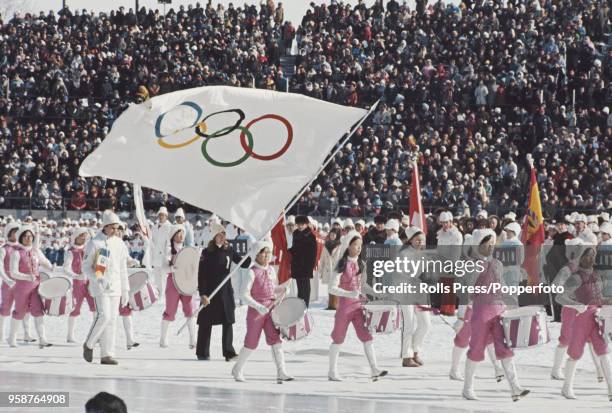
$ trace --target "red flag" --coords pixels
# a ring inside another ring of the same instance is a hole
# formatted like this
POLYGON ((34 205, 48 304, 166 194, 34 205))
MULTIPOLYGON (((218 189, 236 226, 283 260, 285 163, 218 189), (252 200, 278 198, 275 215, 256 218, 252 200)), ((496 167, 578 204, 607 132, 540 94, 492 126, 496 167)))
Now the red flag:
POLYGON ((271 235, 274 247, 273 254, 275 258, 274 265, 278 265, 278 281, 280 285, 290 278, 291 260, 291 255, 288 250, 287 238, 285 230, 285 220, 283 216, 277 223, 271 231, 271 235))
POLYGON ((426 236, 427 234, 427 229, 424 212, 422 204, 421 193, 419 181, 417 161, 413 162, 410 196, 410 206, 409 211, 410 225, 420 228, 426 236))
POLYGON ((536 285, 540 283, 539 268, 539 259, 541 246, 545 239, 545 233, 540 196, 536 178, 536 173, 535 168, 531 167, 531 173, 530 192, 527 212, 524 218, 521 234, 521 240, 525 247, 525 257, 523 267, 526 271, 528 275, 528 285, 536 285))

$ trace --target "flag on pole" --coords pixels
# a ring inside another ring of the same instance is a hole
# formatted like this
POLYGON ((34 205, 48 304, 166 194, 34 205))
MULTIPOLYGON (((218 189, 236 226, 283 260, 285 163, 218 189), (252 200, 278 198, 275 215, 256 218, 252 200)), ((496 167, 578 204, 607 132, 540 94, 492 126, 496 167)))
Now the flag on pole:
POLYGON ((413 162, 410 195, 410 206, 409 213, 410 225, 420 228, 425 235, 427 235, 427 229, 424 211, 422 204, 421 194, 418 171, 418 166, 416 161, 413 162))
POLYGON ((537 182, 535 169, 532 165, 531 169, 530 188, 530 192, 528 204, 528 209, 523 222, 521 233, 521 241, 525 247, 525 256, 523 266, 528 275, 528 285, 536 285, 540 283, 539 268, 539 259, 541 246, 544 242, 545 238, 545 234, 542 210, 538 185, 537 182))
POLYGON ((260 239, 276 222, 281 211, 297 192, 309 183, 342 135, 367 114, 367 110, 342 106, 295 94, 224 86, 211 86, 179 91, 155 97, 137 105, 131 105, 115 122, 109 134, 94 152, 86 158, 80 168, 81 176, 98 176, 126 181, 169 193, 195 206, 211 211, 260 239))
POLYGON ((135 215, 143 236, 144 246, 143 265, 147 268, 151 268, 152 250, 152 233, 147 220, 144 208, 142 189, 140 185, 134 183, 133 187, 135 210, 135 215))
POLYGON ((275 258, 274 264, 278 266, 277 276, 279 285, 290 279, 291 265, 291 255, 288 250, 288 244, 285 227, 285 220, 283 215, 277 224, 273 228, 271 232, 271 236, 273 243, 273 254, 275 258))

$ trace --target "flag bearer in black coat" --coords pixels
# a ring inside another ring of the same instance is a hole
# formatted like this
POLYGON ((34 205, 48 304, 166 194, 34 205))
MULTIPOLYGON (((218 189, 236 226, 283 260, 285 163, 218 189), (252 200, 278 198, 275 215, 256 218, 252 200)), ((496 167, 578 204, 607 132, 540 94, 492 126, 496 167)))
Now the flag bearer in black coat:
MULTIPOLYGON (((225 229, 222 225, 213 223, 211 227, 213 238, 202 252, 199 265, 198 278, 198 288, 201 300, 207 306, 199 312, 197 321, 198 325, 198 334, 196 352, 198 360, 210 360, 210 339, 213 325, 222 325, 222 347, 223 355, 228 362, 238 356, 233 347, 233 329, 235 305, 233 288, 229 280, 210 301, 209 296, 230 272, 232 262, 237 263, 242 259, 229 245, 226 239, 225 229)), ((241 267, 248 268, 251 259, 247 259, 241 267)))
POLYGON ((313 271, 316 264, 317 246, 316 237, 308 226, 309 222, 307 216, 297 216, 295 220, 297 228, 293 233, 292 247, 288 250, 291 252, 291 277, 296 280, 298 292, 298 297, 304 300, 307 306, 309 306, 309 302, 311 290, 310 280, 313 276, 313 271))

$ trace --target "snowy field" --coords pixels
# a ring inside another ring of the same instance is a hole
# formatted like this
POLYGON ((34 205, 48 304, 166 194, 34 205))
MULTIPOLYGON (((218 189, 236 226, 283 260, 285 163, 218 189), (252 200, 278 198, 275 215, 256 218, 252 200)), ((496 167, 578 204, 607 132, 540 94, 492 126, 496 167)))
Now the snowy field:
MULTIPOLYGON (((550 369, 556 339, 540 348, 517 352, 515 360, 521 384, 533 392, 518 403, 511 402, 507 381, 495 382, 491 363, 487 360, 480 364, 477 372, 476 389, 481 401, 466 401, 461 396, 462 383, 448 380, 453 332, 439 317, 435 317, 422 356, 426 366, 419 368, 402 368, 399 357, 400 333, 375 336, 375 345, 381 367, 390 370, 389 375, 376 382, 371 382, 363 348, 351 329, 343 348, 338 368, 347 381, 339 383, 327 381, 329 336, 332 329, 334 313, 323 309, 325 304, 323 299, 311 306, 316 328, 310 336, 300 341, 285 343, 288 372, 296 376, 296 381, 279 385, 275 383, 275 370, 270 350, 262 336, 259 348, 246 365, 245 372, 248 383, 236 383, 230 375, 232 364, 224 361, 220 348, 220 327, 214 327, 210 361, 196 361, 193 350, 188 349, 186 332, 178 338, 175 333, 182 323, 181 315, 173 325, 169 348, 162 349, 158 347, 161 315, 163 308, 159 303, 142 313, 134 313, 135 334, 142 346, 127 351, 122 324, 118 322, 117 349, 118 366, 102 366, 96 351, 93 365, 82 360, 82 344, 67 344, 65 340, 67 322, 65 318, 46 318, 47 334, 54 346, 41 350, 35 343, 10 349, 6 343, 0 344, 0 391, 14 390, 67 390, 71 392, 72 408, 55 410, 82 412, 84 402, 99 390, 106 390, 118 394, 127 402, 130 412, 171 411, 190 412, 203 411, 254 411, 256 406, 275 411, 291 411, 370 412, 409 407, 411 412, 471 411, 526 412, 567 412, 585 409, 592 411, 611 411, 604 383, 597 383, 590 355, 587 351, 579 364, 575 388, 579 400, 567 401, 559 394, 563 382, 550 380, 550 369)), ((245 330, 246 307, 240 307, 236 313, 237 322, 234 327, 234 344, 237 351, 241 348, 245 330)), ((85 308, 77 326, 77 340, 83 341, 93 316, 85 308)), ((559 324, 550 324, 552 337, 558 337, 559 324)), ((0 412, 13 412, 17 410, 0 408, 0 412)))

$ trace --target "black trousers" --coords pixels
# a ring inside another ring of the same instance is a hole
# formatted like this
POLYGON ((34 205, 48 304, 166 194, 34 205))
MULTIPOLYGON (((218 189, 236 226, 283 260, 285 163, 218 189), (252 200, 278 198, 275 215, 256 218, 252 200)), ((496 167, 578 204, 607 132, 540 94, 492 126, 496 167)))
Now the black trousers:
MULTIPOLYGON (((210 344, 212 329, 212 324, 198 324, 198 333, 196 351, 196 355, 199 357, 210 357, 210 344)), ((222 324, 222 347, 223 357, 233 357, 236 353, 233 347, 233 324, 222 324)))
POLYGON ((296 279, 297 286, 298 292, 298 297, 304 300, 306 304, 307 307, 309 307, 309 302, 311 291, 311 286, 309 277, 304 279, 296 279))

